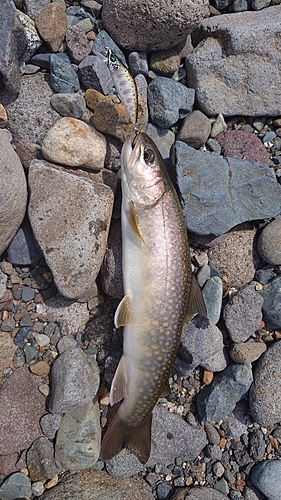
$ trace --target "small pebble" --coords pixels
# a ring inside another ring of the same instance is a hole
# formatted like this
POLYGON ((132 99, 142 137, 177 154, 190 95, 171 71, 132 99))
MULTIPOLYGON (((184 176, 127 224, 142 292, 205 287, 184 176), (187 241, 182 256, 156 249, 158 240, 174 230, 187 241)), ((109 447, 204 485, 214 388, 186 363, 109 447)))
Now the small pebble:
POLYGON ((224 494, 228 494, 229 493, 229 489, 227 481, 223 478, 219 479, 221 480, 216 481, 216 483, 214 485, 214 489, 215 489, 220 492, 224 494))
POLYGON ((44 486, 44 484, 40 481, 36 481, 38 482, 33 482, 31 488, 32 488, 32 492, 35 496, 39 496, 43 494, 45 489, 44 486))
POLYGON ((24 326, 20 328, 15 337, 14 340, 15 345, 19 345, 22 344, 22 343, 31 330, 31 327, 29 326, 24 326))
POLYGON ((44 377, 48 376, 50 371, 50 367, 48 363, 44 361, 38 361, 37 363, 30 365, 30 371, 36 375, 43 377, 44 377))
POLYGON ((24 302, 28 302, 33 300, 35 296, 35 294, 34 290, 28 287, 24 286, 22 290, 22 299, 24 302))
POLYGON ((49 345, 50 341, 50 339, 47 335, 39 333, 38 332, 35 336, 35 339, 39 346, 45 346, 49 345))

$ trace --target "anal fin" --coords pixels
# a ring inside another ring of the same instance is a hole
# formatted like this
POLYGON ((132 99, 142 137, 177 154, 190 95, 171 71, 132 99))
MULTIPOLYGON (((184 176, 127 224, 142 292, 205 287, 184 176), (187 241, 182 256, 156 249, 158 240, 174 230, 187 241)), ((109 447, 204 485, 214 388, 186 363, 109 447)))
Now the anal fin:
POLYGON ((207 317, 207 312, 202 293, 201 289, 196 278, 194 274, 192 274, 191 287, 190 294, 188 302, 186 315, 185 320, 185 322, 188 322, 195 314, 199 314, 203 316, 207 317))
POLYGON ((134 322, 135 321, 135 317, 132 310, 130 298, 128 295, 125 295, 119 304, 116 310, 114 317, 114 323, 116 328, 118 328, 134 322))
POLYGON ((110 396, 110 403, 112 407, 115 403, 116 403, 122 399, 127 396, 127 388, 126 390, 127 382, 127 376, 126 367, 124 359, 124 355, 122 355, 118 365, 111 385, 110 396))

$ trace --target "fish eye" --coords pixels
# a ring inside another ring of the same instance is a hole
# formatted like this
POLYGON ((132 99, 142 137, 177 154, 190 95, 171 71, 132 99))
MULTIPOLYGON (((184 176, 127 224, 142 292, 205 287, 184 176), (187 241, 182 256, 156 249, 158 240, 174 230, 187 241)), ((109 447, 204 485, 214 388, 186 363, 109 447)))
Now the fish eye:
POLYGON ((153 150, 149 148, 145 148, 143 158, 144 156, 144 161, 148 164, 152 166, 155 164, 155 154, 153 150))

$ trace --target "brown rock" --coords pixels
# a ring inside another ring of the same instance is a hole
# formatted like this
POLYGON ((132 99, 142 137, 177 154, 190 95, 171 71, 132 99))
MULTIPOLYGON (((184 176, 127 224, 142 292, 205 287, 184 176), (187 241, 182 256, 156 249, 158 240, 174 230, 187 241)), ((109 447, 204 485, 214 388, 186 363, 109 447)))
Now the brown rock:
POLYGON ((5 128, 5 127, 7 124, 7 114, 5 109, 3 105, 0 102, 0 128, 5 128))
POLYGON ((173 75, 178 69, 180 65, 180 57, 176 50, 170 49, 171 50, 163 51, 153 52, 150 57, 150 69, 155 71, 161 75, 169 77, 173 75))
POLYGON ((8 332, 4 332, 0 331, 0 350, 1 354, 0 359, 0 377, 2 376, 2 372, 9 367, 10 364, 13 360, 14 355, 17 347, 14 343, 13 340, 8 332))
POLYGON ((68 29, 66 33, 66 44, 67 48, 72 60, 75 64, 79 64, 89 53, 89 47, 87 38, 84 32, 79 26, 75 25, 68 29))
POLYGON ((95 89, 87 89, 85 93, 85 97, 86 103, 89 108, 94 111, 96 106, 100 100, 104 98, 104 95, 95 89))
POLYGON ((34 374, 39 376, 44 377, 48 376, 50 371, 50 367, 48 363, 45 361, 38 361, 30 366, 30 371, 34 374))
POLYGON ((38 386, 41 382, 41 378, 31 374, 26 366, 15 370, 5 382, 0 391, 0 398, 1 402, 0 409, 0 454, 10 454, 20 451, 29 447, 36 438, 43 434, 40 428, 39 421, 43 414, 46 413, 45 406, 45 398, 38 390, 38 386))
POLYGON ((256 229, 249 224, 241 224, 221 237, 218 245, 213 247, 208 250, 209 264, 215 267, 219 272, 221 276, 225 276, 227 278, 230 287, 235 287, 239 289, 253 280, 256 268, 258 264, 259 260, 258 254, 256 249, 255 240, 256 229))
POLYGON ((230 351, 230 356, 232 360, 238 363, 242 363, 246 364, 251 363, 258 359, 266 350, 266 344, 263 342, 257 342, 253 339, 249 339, 248 341, 244 343, 234 344, 230 351))
POLYGON ((183 121, 181 126, 177 134, 177 140, 182 141, 189 145, 191 147, 198 149, 205 144, 210 134, 211 130, 211 123, 208 117, 199 110, 195 110, 188 115, 183 121))
POLYGON ((228 157, 233 157, 239 159, 243 159, 256 162, 267 165, 269 165, 269 156, 267 151, 265 147, 259 138, 254 134, 250 132, 245 132, 241 130, 230 130, 230 129, 217 135, 216 139, 222 147, 223 156, 228 157))
POLYGON ((37 144, 30 141, 31 140, 21 139, 17 144, 16 148, 16 152, 18 155, 24 167, 27 168, 29 167, 30 163, 33 159, 38 158, 40 157, 41 147, 37 144))
POLYGON ((36 27, 40 35, 48 44, 53 52, 57 52, 59 49, 65 37, 67 29, 67 21, 66 14, 62 6, 57 3, 50 3, 38 14, 35 20, 36 27))

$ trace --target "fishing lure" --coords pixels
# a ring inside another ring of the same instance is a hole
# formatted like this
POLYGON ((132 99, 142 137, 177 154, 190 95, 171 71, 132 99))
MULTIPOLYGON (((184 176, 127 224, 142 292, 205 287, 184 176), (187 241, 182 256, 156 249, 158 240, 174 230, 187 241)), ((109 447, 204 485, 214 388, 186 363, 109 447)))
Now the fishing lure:
POLYGON ((107 62, 108 67, 116 90, 125 107, 134 126, 136 127, 138 111, 138 95, 136 85, 133 77, 123 63, 118 58, 110 48, 106 48, 107 57, 94 50, 92 52, 105 62, 107 62))

